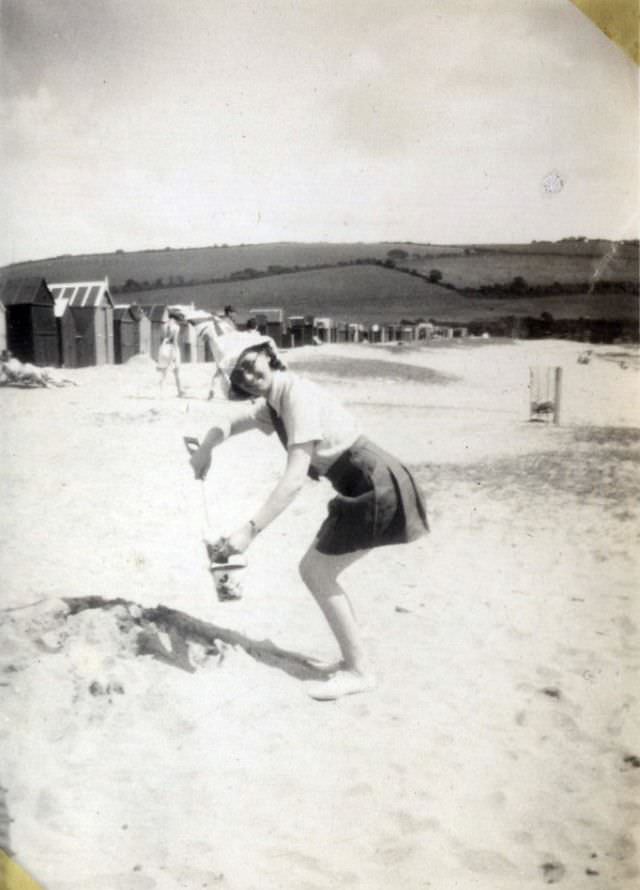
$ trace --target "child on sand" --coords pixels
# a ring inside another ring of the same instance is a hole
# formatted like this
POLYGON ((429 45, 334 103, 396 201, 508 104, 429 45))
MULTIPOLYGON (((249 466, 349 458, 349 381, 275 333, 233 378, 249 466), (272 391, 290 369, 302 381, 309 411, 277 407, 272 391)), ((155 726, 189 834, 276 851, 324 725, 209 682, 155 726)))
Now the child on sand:
POLYGON ((180 379, 180 367, 181 361, 179 341, 180 328, 179 321, 180 316, 176 312, 169 311, 167 321, 164 326, 163 339, 159 349, 157 364, 157 369, 160 373, 160 386, 163 388, 168 370, 172 369, 176 384, 178 397, 184 397, 180 379))
POLYGON ((247 400, 230 419, 211 427, 198 449, 192 453, 191 464, 197 479, 204 479, 211 465, 211 450, 232 435, 256 428, 267 434, 276 432, 288 452, 285 471, 271 494, 246 523, 224 539, 230 553, 242 553, 299 495, 307 476, 327 476, 337 494, 329 503, 327 516, 299 565, 300 576, 318 603, 341 650, 342 660, 337 670, 324 681, 306 683, 309 694, 315 699, 328 700, 374 688, 375 681, 349 598, 339 582, 341 573, 376 547, 413 541, 428 531, 424 499, 408 468, 363 436, 359 424, 328 392, 288 371, 279 358, 271 339, 248 333, 234 338, 234 347, 220 364, 228 386, 229 399, 247 400))

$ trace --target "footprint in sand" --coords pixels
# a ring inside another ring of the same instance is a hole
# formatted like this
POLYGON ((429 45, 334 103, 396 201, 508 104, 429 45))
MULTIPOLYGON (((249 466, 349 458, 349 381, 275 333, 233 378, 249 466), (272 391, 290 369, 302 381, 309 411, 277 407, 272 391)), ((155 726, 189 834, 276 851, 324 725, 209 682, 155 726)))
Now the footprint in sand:
POLYGON ((516 865, 503 855, 495 851, 486 849, 465 849, 458 855, 458 859, 465 868, 475 873, 481 873, 486 874, 491 873, 497 876, 505 877, 515 874, 517 871, 516 865))
POLYGON ((400 831, 403 835, 408 835, 421 834, 428 831, 436 831, 440 829, 440 824, 437 819, 429 817, 421 818, 417 818, 408 812, 401 810, 393 814, 394 818, 398 823, 400 831))
POLYGON ((558 883, 566 875, 566 870, 563 864, 557 861, 548 861, 543 863, 540 867, 544 882, 548 884, 558 883))

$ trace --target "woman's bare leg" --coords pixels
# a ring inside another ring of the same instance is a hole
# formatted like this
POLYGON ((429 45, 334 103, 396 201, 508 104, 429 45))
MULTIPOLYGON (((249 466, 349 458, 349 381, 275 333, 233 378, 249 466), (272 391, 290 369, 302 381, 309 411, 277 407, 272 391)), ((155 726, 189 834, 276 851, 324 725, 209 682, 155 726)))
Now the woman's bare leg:
POLYGON ((344 695, 371 689, 375 683, 361 637, 351 602, 338 580, 340 574, 369 551, 363 551, 337 556, 322 554, 312 544, 300 563, 300 575, 320 607, 339 646, 343 660, 339 670, 328 681, 307 684, 309 693, 312 697, 320 699, 333 699, 344 695))

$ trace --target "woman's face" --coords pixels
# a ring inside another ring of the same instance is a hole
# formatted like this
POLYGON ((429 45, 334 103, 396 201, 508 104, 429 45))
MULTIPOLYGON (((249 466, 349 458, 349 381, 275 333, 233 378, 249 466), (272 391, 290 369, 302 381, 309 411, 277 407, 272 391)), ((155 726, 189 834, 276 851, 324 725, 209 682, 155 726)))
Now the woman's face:
POLYGON ((241 360, 236 366, 233 373, 233 381, 251 396, 266 396, 270 389, 273 376, 273 370, 270 366, 270 357, 262 350, 250 350, 243 355, 241 360))

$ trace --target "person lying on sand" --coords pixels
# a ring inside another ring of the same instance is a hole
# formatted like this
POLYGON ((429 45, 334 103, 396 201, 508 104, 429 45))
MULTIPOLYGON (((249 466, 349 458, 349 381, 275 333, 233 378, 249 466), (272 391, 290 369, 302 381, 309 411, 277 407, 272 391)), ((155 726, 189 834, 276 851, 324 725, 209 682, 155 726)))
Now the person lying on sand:
POLYGON ((428 530, 424 498, 409 470, 363 435, 358 423, 334 397, 319 386, 288 371, 280 359, 272 340, 255 334, 236 335, 233 350, 219 363, 228 385, 228 398, 245 401, 230 418, 213 426, 190 458, 196 479, 205 479, 211 465, 211 451, 229 437, 256 428, 267 434, 276 432, 287 451, 286 469, 271 494, 247 522, 225 538, 229 553, 241 553, 299 496, 306 478, 327 477, 337 494, 328 504, 328 514, 299 564, 300 576, 320 607, 343 655, 339 667, 327 680, 307 683, 308 692, 314 699, 329 700, 374 688, 375 680, 348 595, 338 581, 341 573, 377 547, 414 541, 428 530))
POLYGON ((53 386, 60 387, 70 385, 77 385, 75 381, 55 376, 49 369, 38 367, 30 363, 24 363, 12 356, 8 360, 0 362, 0 386, 17 386, 27 388, 41 387, 46 388, 53 386))

